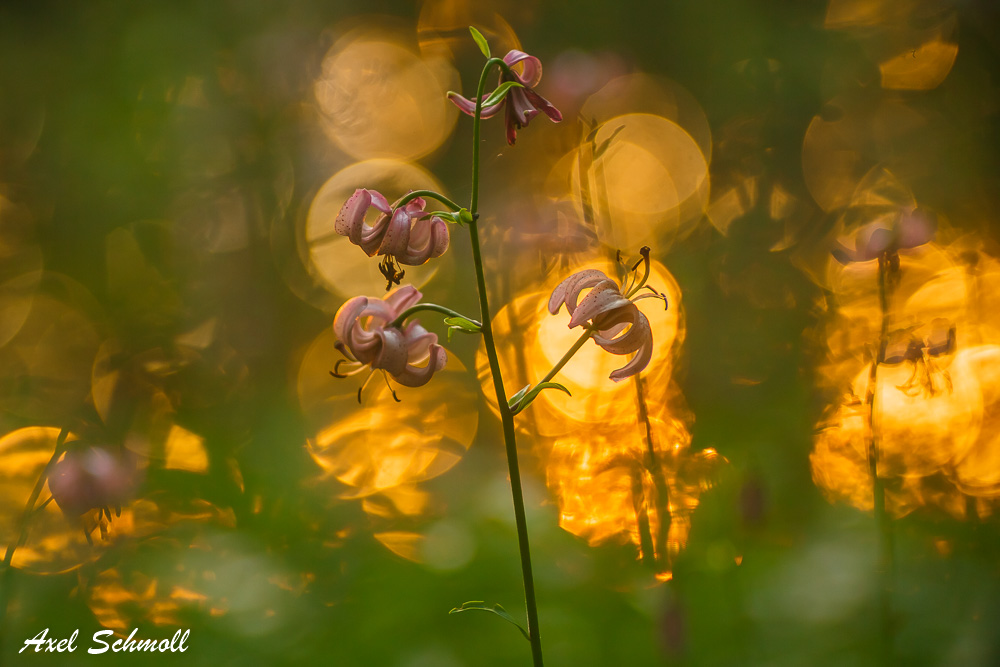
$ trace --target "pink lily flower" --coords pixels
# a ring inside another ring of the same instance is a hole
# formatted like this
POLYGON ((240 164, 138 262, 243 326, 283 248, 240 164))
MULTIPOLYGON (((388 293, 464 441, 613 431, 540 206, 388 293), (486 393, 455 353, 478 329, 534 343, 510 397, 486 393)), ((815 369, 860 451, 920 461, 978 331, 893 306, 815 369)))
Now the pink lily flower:
POLYGON ((835 259, 843 265, 855 262, 863 262, 875 259, 886 253, 892 254, 904 249, 910 249, 926 244, 934 238, 936 230, 936 219, 933 214, 919 209, 902 210, 890 224, 880 220, 870 223, 857 230, 854 239, 856 247, 852 250, 838 241, 832 252, 835 259))
MULTIPOLYGON (((651 328, 645 315, 638 309, 633 301, 623 296, 618 285, 599 270, 590 269, 575 273, 559 284, 551 294, 548 304, 549 313, 556 314, 564 304, 571 317, 568 327, 586 326, 594 331, 592 337, 598 346, 611 353, 621 355, 637 353, 625 366, 612 372, 609 377, 616 383, 644 370, 651 358, 653 341, 651 328), (588 288, 589 292, 580 300, 581 293, 588 288)), ((655 293, 641 295, 635 299, 660 296, 655 293)))
POLYGON ((380 299, 361 296, 350 299, 337 312, 334 323, 334 332, 338 339, 338 349, 353 363, 358 364, 358 368, 347 374, 339 374, 340 361, 334 376, 345 377, 361 370, 367 366, 387 372, 402 385, 414 388, 426 384, 434 374, 445 366, 447 359, 446 351, 437 343, 437 335, 424 329, 416 320, 412 320, 401 329, 390 325, 398 316, 421 299, 422 294, 410 284, 380 299), (423 367, 415 365, 425 360, 423 367))
MULTIPOLYGON (((512 77, 501 71, 500 84, 509 81, 515 81, 521 84, 522 88, 514 87, 509 91, 504 99, 497 103, 481 109, 481 119, 487 119, 493 116, 506 105, 505 127, 507 143, 512 146, 516 140, 516 131, 524 127, 542 110, 553 122, 560 122, 563 116, 553 105, 536 93, 533 89, 541 80, 542 68, 540 60, 519 50, 511 50, 502 60, 510 68, 519 63, 523 63, 523 74, 518 74, 511 69, 512 77)), ((475 116, 476 102, 450 91, 447 96, 460 110, 471 116, 475 116)), ((484 101, 488 95, 483 95, 484 101)))
POLYGON ((370 256, 377 254, 386 258, 379 267, 390 282, 398 284, 404 273, 396 268, 395 263, 413 266, 421 265, 430 259, 441 256, 449 247, 450 239, 447 223, 438 216, 428 216, 424 210, 426 203, 423 198, 415 198, 394 211, 384 196, 379 192, 362 188, 357 190, 344 204, 335 221, 335 230, 339 235, 347 236, 352 243, 359 246, 370 256), (380 214, 373 225, 368 225, 365 221, 366 214, 373 206, 380 214))
POLYGON ((104 448, 89 446, 70 449, 53 467, 47 481, 53 499, 66 514, 79 516, 92 509, 119 507, 131 497, 136 484, 135 466, 104 448))

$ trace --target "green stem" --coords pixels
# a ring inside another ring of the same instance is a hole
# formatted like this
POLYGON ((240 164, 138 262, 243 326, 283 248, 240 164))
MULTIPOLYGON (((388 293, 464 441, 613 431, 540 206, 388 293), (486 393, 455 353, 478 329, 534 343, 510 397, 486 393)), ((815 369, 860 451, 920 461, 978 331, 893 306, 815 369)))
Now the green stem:
POLYGON ((469 227, 481 312, 483 339, 489 363, 502 424, 514 509, 525 597, 528 631, 534 667, 543 667, 543 660, 525 511, 516 444, 513 416, 508 405, 492 328, 478 229, 478 200, 481 114, 483 94, 488 74, 493 65, 504 63, 500 59, 492 58, 487 61, 481 74, 476 97, 476 110, 473 127, 473 157, 472 190, 470 210, 474 218, 469 227))
POLYGON ((880 456, 880 438, 875 422, 877 407, 877 376, 879 366, 884 362, 888 343, 889 321, 889 280, 892 269, 892 260, 886 253, 878 258, 878 284, 881 321, 878 349, 870 371, 867 400, 868 405, 869 439, 868 456, 869 470, 873 483, 873 511, 878 534, 879 552, 878 573, 880 584, 879 605, 881 662, 885 665, 893 665, 893 646, 894 626, 892 618, 893 539, 891 521, 887 511, 884 485, 878 473, 878 464, 880 456))
POLYGON ((394 203, 392 207, 394 210, 402 206, 419 197, 427 197, 435 199, 452 209, 452 211, 459 211, 462 207, 445 196, 433 191, 427 190, 418 190, 410 192, 403 196, 394 203))
POLYGON ((481 327, 480 323, 458 312, 443 306, 431 303, 419 303, 405 310, 387 326, 397 328, 401 328, 406 319, 412 315, 421 311, 434 311, 452 317, 459 317, 467 320, 481 327))
POLYGON ((555 365, 538 384, 548 382, 554 378, 556 374, 560 371, 593 334, 593 330, 586 328, 584 332, 555 365))

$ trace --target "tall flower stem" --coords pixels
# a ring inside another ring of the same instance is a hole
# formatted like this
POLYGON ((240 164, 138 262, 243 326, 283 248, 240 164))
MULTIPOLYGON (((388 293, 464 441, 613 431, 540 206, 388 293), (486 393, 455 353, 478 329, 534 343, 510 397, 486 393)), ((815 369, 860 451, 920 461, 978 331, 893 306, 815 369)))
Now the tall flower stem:
POLYGON ((481 310, 482 334, 489 363, 500 414, 510 478, 527 612, 527 625, 534 667, 542 667, 543 661, 525 510, 518 460, 513 417, 507 402, 491 321, 478 229, 478 203, 480 136, 482 101, 488 75, 493 66, 503 61, 491 57, 483 68, 476 95, 476 111, 473 123, 473 146, 472 189, 470 210, 473 218, 469 228, 481 310))
POLYGON ((879 366, 884 363, 888 344, 890 309, 889 300, 892 281, 898 266, 898 257, 885 252, 878 260, 878 285, 881 322, 878 346, 871 368, 866 399, 868 414, 869 439, 867 456, 873 485, 873 508, 878 537, 878 557, 880 637, 881 662, 885 665, 892 665, 894 627, 891 601, 893 585, 893 538, 890 518, 886 510, 885 489, 878 472, 880 449, 880 436, 876 423, 876 415, 878 407, 877 375, 879 366))

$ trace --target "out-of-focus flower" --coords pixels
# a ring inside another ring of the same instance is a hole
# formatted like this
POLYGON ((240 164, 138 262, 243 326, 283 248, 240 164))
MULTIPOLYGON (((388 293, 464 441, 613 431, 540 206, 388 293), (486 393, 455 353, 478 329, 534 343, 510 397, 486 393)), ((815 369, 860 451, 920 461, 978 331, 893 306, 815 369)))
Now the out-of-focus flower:
POLYGON ((119 507, 131 497, 136 485, 136 467, 103 447, 87 446, 72 448, 53 467, 47 481, 52 497, 61 509, 69 515, 79 516, 92 509, 119 507))
POLYGON ((402 385, 414 388, 426 384, 434 374, 445 366, 447 358, 446 352, 437 342, 437 335, 424 329, 416 320, 412 320, 401 329, 390 325, 398 316, 421 300, 422 294, 409 284, 380 299, 361 296, 350 299, 338 311, 335 317, 334 332, 338 339, 338 349, 359 367, 348 374, 341 374, 338 369, 333 373, 339 377, 345 377, 361 370, 367 366, 387 372, 402 385), (425 366, 416 366, 425 360, 425 366))
POLYGON ((901 211, 889 224, 881 220, 870 223, 858 229, 854 237, 855 246, 853 250, 838 242, 832 253, 836 260, 843 264, 873 260, 887 253, 891 254, 901 250, 914 248, 933 240, 936 230, 936 219, 933 214, 919 209, 911 209, 901 211))
POLYGON ((380 267, 390 284, 399 284, 404 272, 397 269, 393 263, 414 266, 422 264, 429 259, 441 256, 449 248, 450 238, 447 222, 437 216, 429 216, 424 209, 426 203, 423 198, 418 197, 393 210, 384 196, 377 191, 360 188, 343 205, 335 221, 335 231, 363 249, 370 257, 377 254, 386 258, 380 267), (380 214, 371 226, 365 222, 366 212, 373 206, 380 214))
MULTIPOLYGON (((609 377, 616 382, 641 372, 649 363, 652 353, 652 333, 648 320, 632 301, 625 297, 616 283, 599 270, 589 269, 573 274, 558 285, 552 293, 548 303, 549 313, 556 314, 564 304, 571 316, 569 327, 585 326, 593 331, 592 337, 596 344, 608 352, 621 355, 637 352, 625 366, 612 372, 609 377), (587 289, 588 293, 580 300, 581 293, 587 289)), ((636 297, 661 296, 654 292, 636 297)))
MULTIPOLYGON (((526 126, 541 110, 554 122, 560 122, 563 116, 553 105, 536 93, 533 89, 541 80, 542 72, 541 62, 538 58, 517 50, 512 50, 502 59, 510 69, 511 74, 501 71, 500 84, 509 81, 520 83, 522 87, 513 87, 501 101, 481 109, 481 118, 486 119, 493 116, 506 105, 505 126, 508 145, 515 144, 517 130, 526 126), (520 63, 523 68, 520 74, 514 71, 513 67, 520 63)), ((460 110, 471 116, 475 116, 476 102, 450 91, 447 96, 460 110)), ((483 95, 484 101, 488 95, 483 95)))

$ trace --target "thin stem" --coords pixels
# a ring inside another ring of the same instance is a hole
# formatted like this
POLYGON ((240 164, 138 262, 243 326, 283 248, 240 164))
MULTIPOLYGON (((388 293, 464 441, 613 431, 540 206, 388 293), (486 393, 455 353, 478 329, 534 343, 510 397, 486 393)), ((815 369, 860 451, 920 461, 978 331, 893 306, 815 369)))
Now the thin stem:
POLYGON ((538 384, 549 382, 568 362, 593 334, 593 330, 587 327, 582 335, 578 339, 560 359, 538 384))
POLYGON ((400 328, 407 318, 416 313, 422 311, 432 311, 441 313, 450 317, 459 317, 467 320, 480 327, 480 323, 458 312, 443 306, 431 303, 419 303, 405 310, 395 319, 388 325, 391 327, 400 328))
POLYGON ((419 197, 427 197, 435 199, 447 206, 453 211, 459 211, 462 207, 445 196, 433 191, 427 190, 412 191, 403 196, 394 203, 392 207, 394 210, 402 206, 419 197))
POLYGON ((49 473, 64 451, 64 445, 69 433, 68 429, 63 428, 58 436, 55 448, 52 456, 42 471, 29 497, 19 521, 18 527, 14 538, 7 546, 3 561, 2 586, 0 586, 0 655, 3 655, 3 647, 4 641, 3 630, 6 626, 6 617, 9 593, 11 583, 12 561, 16 550, 26 542, 29 523, 34 513, 36 503, 48 478, 49 473))
POLYGON ((513 416, 507 402, 491 322, 478 229, 479 150, 482 101, 487 76, 492 66, 503 61, 492 57, 484 66, 477 91, 473 131, 473 159, 472 190, 470 210, 474 218, 469 227, 481 312, 483 339, 489 363, 502 424, 514 509, 525 597, 528 631, 534 667, 543 667, 543 660, 525 511, 518 461, 513 416))
POLYGON ((893 268, 893 259, 887 253, 878 258, 878 283, 881 323, 878 348, 871 367, 866 400, 868 407, 869 444, 868 451, 869 472, 873 483, 873 508, 875 521, 879 536, 879 554, 878 571, 880 583, 879 609, 880 621, 880 645, 882 664, 893 665, 893 642, 894 628, 891 603, 893 584, 893 539, 891 521, 886 509, 885 489, 877 470, 880 451, 880 436, 875 423, 877 408, 877 381, 878 367, 884 362, 888 343, 889 321, 889 297, 891 272, 893 268))

